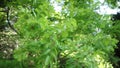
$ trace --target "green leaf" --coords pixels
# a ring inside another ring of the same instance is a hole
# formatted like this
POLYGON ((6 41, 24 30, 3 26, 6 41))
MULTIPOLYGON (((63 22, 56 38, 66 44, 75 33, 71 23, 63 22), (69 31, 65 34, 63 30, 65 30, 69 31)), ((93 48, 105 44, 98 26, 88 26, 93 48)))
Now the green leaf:
POLYGON ((50 62, 50 56, 47 56, 45 60, 45 66, 47 66, 50 62))

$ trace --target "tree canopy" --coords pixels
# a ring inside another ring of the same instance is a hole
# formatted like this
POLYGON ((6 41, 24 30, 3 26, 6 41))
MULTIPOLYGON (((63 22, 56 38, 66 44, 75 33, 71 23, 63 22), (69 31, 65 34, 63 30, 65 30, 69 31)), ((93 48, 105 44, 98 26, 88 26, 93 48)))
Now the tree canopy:
MULTIPOLYGON (((2 27, 9 26, 12 30, 16 32, 17 30, 17 36, 15 40, 19 42, 18 43, 14 45, 16 46, 13 52, 13 63, 7 63, 10 64, 15 64, 10 68, 17 68, 15 67, 22 68, 31 68, 29 67, 36 68, 113 68, 113 67, 112 63, 118 65, 116 63, 118 59, 114 56, 115 52, 114 53, 115 48, 117 48, 116 44, 117 44, 120 38, 119 34, 120 34, 119 28, 120 29, 119 21, 114 21, 114 22, 110 19, 112 15, 101 15, 94 10, 97 10, 100 4, 99 0, 93 1, 95 0, 54 0, 56 1, 48 0, 2 0, 0 4, 0 8, 2 11, 6 9, 7 8, 9 8, 9 10, 0 13, 0 29, 2 29, 2 27), (53 5, 55 1, 62 9, 60 12, 56 12, 53 5), (11 26, 5 23, 14 23, 11 26), (9 11, 9 15, 5 14, 9 11), (5 20, 6 18, 7 22, 5 20)), ((109 5, 113 7, 116 7, 116 0, 106 0, 105 2, 109 5)), ((3 63, 4 62, 0 63, 0 67, 4 67, 3 63)))

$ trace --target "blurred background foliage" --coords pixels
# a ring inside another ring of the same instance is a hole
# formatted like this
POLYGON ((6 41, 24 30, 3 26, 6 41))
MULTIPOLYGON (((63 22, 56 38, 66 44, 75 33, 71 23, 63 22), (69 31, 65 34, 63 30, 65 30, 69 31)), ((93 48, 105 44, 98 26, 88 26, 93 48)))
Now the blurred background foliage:
MULTIPOLYGON (((0 52, 1 50, 0 57, 0 67, 7 68, 113 68, 113 64, 117 65, 117 61, 119 61, 119 58, 114 57, 115 51, 114 53, 115 48, 117 48, 116 44, 117 44, 120 38, 119 36, 120 32, 119 30, 120 28, 119 21, 114 22, 110 20, 111 16, 112 15, 100 15, 99 13, 95 12, 97 6, 101 3, 97 0, 94 3, 94 0, 56 0, 52 2, 52 0, 4 0, 0 2, 0 11, 1 9, 0 16, 0 52), (56 12, 53 5, 54 2, 58 3, 61 7, 63 9, 59 12, 56 12), (7 19, 8 17, 11 24, 14 29, 11 29, 11 28, 7 19), (8 10, 6 10, 6 6, 7 7, 11 8, 8 10), (5 14, 9 11, 9 16, 5 14), (113 23, 117 23, 114 26, 113 23), (16 31, 14 31, 17 30, 17 34, 16 31)), ((105 2, 109 5, 113 7, 117 7, 116 4, 116 0, 106 0, 105 2)))

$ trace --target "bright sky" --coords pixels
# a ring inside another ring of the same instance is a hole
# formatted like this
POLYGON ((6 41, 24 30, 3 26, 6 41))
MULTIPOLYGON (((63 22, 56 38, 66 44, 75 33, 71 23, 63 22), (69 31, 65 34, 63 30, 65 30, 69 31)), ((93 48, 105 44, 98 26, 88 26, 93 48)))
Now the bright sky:
POLYGON ((51 0, 52 5, 53 5, 56 12, 60 12, 62 9, 62 8, 55 0, 51 0))
POLYGON ((117 9, 112 9, 107 6, 108 5, 106 5, 100 6, 100 9, 96 11, 99 13, 102 14, 116 14, 118 12, 116 11, 120 11, 116 8, 117 9))
MULTIPOLYGON (((116 9, 112 9, 110 8, 106 5, 101 5, 99 10, 95 10, 99 13, 102 14, 116 14, 119 10, 120 12, 120 9, 114 8, 116 9)), ((53 0, 51 0, 51 3, 53 3, 54 9, 57 11, 55 12, 60 12, 62 9, 60 5, 56 2, 53 0)), ((104 0, 98 0, 102 3, 104 3, 104 0)), ((61 4, 62 4, 62 3, 61 2, 61 4)), ((119 4, 119 3, 118 2, 118 4, 119 4)))
MULTIPOLYGON (((119 10, 120 12, 120 9, 117 8, 113 9, 109 8, 108 5, 101 5, 99 10, 97 10, 98 13, 103 14, 116 14, 119 10)), ((102 3, 104 3, 104 0, 98 0, 102 3)), ((119 5, 120 3, 118 2, 117 4, 119 5)))

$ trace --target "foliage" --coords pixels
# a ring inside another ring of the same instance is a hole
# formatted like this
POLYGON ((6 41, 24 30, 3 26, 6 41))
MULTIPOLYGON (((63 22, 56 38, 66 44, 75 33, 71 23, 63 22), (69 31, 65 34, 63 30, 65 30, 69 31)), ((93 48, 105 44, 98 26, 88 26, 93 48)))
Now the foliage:
POLYGON ((7 68, 8 68, 9 65, 9 68, 23 68, 21 64, 16 60, 0 60, 0 67, 7 68), (4 63, 3 64, 3 62, 4 62, 4 63))
POLYGON ((18 14, 18 20, 16 24, 15 22, 15 26, 18 31, 20 36, 19 41, 19 46, 14 52, 14 58, 18 60, 21 64, 22 63, 25 68, 33 67, 38 68, 89 68, 112 68, 112 66, 110 62, 109 62, 114 55, 114 49, 116 46, 117 40, 113 38, 113 33, 111 30, 115 28, 112 28, 112 23, 109 19, 109 16, 104 16, 100 15, 94 11, 97 5, 93 0, 88 0, 90 1, 84 0, 81 1, 77 0, 63 0, 65 1, 60 0, 56 1, 60 4, 61 1, 65 3, 61 4, 62 10, 61 12, 57 12, 55 11, 51 2, 47 0, 41 0, 43 1, 38 0, 34 0, 34 1, 29 0, 21 1, 17 0, 9 3, 8 6, 13 6, 17 5, 16 10, 18 14))

